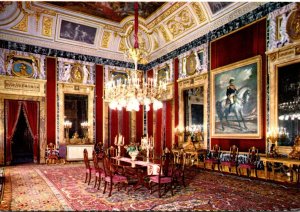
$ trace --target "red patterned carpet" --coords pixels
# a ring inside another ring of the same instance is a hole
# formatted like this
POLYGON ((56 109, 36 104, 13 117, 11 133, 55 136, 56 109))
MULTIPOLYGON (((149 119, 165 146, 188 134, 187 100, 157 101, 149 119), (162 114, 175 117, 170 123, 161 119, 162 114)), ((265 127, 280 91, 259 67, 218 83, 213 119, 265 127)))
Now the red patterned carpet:
POLYGON ((50 211, 69 210, 75 210, 79 211, 88 210, 193 210, 211 210, 216 211, 220 210, 239 211, 251 210, 256 211, 269 210, 273 211, 294 210, 300 210, 300 188, 288 188, 276 184, 242 178, 235 176, 224 176, 220 173, 211 172, 200 170, 194 177, 187 180, 188 186, 185 188, 178 186, 175 190, 174 197, 169 193, 161 198, 157 198, 157 193, 151 195, 147 189, 141 189, 128 195, 124 190, 118 191, 114 189, 111 197, 107 197, 108 194, 102 194, 103 190, 99 191, 93 188, 93 180, 89 186, 84 183, 85 171, 83 164, 67 164, 65 165, 35 165, 10 167, 10 172, 12 184, 12 194, 13 200, 11 204, 11 210, 46 210, 50 211))

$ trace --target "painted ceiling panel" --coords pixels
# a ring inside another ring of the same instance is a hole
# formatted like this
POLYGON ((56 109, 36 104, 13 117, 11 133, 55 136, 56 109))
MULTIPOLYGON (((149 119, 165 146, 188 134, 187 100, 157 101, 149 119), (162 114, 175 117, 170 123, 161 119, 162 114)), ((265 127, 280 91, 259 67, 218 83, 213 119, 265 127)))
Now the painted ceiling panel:
MULTIPOLYGON (((121 22, 125 18, 131 15, 134 15, 134 2, 65 2, 59 1, 61 2, 47 2, 47 3, 77 12, 79 12, 98 17, 111 20, 117 22, 121 22)), ((146 19, 165 3, 163 2, 138 2, 139 6, 139 16, 146 19)))

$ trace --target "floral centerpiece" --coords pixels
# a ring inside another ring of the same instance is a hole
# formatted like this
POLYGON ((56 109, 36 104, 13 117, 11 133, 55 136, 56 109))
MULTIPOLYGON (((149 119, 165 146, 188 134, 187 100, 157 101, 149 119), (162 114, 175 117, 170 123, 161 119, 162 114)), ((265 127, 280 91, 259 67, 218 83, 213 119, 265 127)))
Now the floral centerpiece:
POLYGON ((137 156, 139 153, 139 146, 135 143, 130 143, 129 145, 125 145, 124 147, 127 151, 127 152, 130 156, 133 161, 135 161, 137 156))

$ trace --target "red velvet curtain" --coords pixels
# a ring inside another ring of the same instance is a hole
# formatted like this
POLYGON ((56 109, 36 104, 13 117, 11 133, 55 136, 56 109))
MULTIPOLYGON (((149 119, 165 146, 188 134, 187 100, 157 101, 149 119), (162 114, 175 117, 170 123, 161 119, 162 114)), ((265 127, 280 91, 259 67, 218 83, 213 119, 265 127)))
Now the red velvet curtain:
POLYGON ((6 120, 6 164, 10 164, 12 159, 11 154, 11 143, 18 121, 20 113, 22 102, 18 101, 10 100, 5 100, 5 104, 6 120))
POLYGON ((23 109, 27 124, 30 132, 33 138, 34 142, 33 147, 34 161, 35 163, 38 161, 38 157, 39 139, 39 121, 38 123, 39 117, 39 103, 37 102, 27 101, 23 101, 23 109))
POLYGON ((56 97, 56 59, 47 57, 46 60, 47 74, 46 93, 47 101, 46 99, 47 105, 47 125, 46 129, 47 133, 47 143, 55 143, 56 139, 56 102, 57 104, 56 97))
MULTIPOLYGON (((249 26, 229 35, 215 41, 211 43, 211 69, 214 69, 223 66, 258 55, 262 55, 262 93, 261 100, 263 103, 262 110, 262 117, 263 121, 262 132, 265 133, 266 131, 266 66, 266 58, 265 54, 266 48, 266 20, 264 19, 249 26)), ((256 146, 261 153, 265 151, 265 135, 264 133, 262 139, 231 139, 211 138, 211 145, 219 144, 222 150, 229 150, 230 146, 234 144, 238 146, 240 151, 246 152, 252 146, 256 146)))
POLYGON ((96 143, 101 142, 103 142, 103 121, 104 123, 103 116, 103 97, 102 99, 103 93, 104 76, 103 71, 103 66, 99 65, 96 65, 96 80, 95 84, 96 98, 96 137, 96 143))

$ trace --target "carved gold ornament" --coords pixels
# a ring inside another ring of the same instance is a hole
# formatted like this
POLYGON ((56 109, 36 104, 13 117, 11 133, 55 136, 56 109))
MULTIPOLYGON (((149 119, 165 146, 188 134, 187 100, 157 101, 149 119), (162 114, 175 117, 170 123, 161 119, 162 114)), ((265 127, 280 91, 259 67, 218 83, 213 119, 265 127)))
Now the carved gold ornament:
POLYGON ((291 39, 295 41, 300 39, 300 13, 299 9, 297 10, 292 12, 289 17, 287 23, 287 33, 291 39))
POLYGON ((194 54, 190 54, 187 58, 186 63, 186 69, 187 75, 191 76, 192 75, 196 72, 196 59, 194 54))
POLYGON ((200 23, 204 22, 206 19, 206 18, 202 9, 200 5, 200 3, 193 2, 192 5, 192 7, 196 14, 198 18, 199 22, 200 23))
POLYGON ((195 25, 195 23, 192 17, 193 17, 187 7, 185 9, 181 11, 166 22, 168 29, 174 37, 175 37, 181 34, 186 30, 191 28, 191 27, 195 25))
POLYGON ((147 29, 151 29, 160 23, 172 14, 172 13, 185 4, 185 2, 178 2, 174 4, 162 14, 155 19, 151 22, 149 23, 147 27, 149 28, 147 29))
POLYGON ((119 51, 124 52, 125 52, 126 48, 125 47, 125 38, 121 38, 119 46, 119 51))
POLYGON ((83 80, 83 71, 81 65, 82 64, 74 64, 71 70, 71 72, 72 82, 77 83, 81 83, 83 80))
POLYGON ((165 28, 163 28, 165 27, 161 25, 160 24, 159 29, 161 32, 164 38, 165 42, 169 42, 170 40, 169 36, 165 28))
POLYGON ((102 39, 102 42, 101 47, 106 48, 108 48, 109 42, 111 36, 111 32, 105 31, 104 31, 102 39))
POLYGON ((42 35, 49 37, 53 36, 52 35, 52 32, 53 18, 45 16, 44 15, 42 22, 42 35))
POLYGON ((11 28, 19 31, 27 32, 28 30, 28 15, 26 14, 24 14, 24 16, 20 22, 16 25, 13 27, 11 28))

